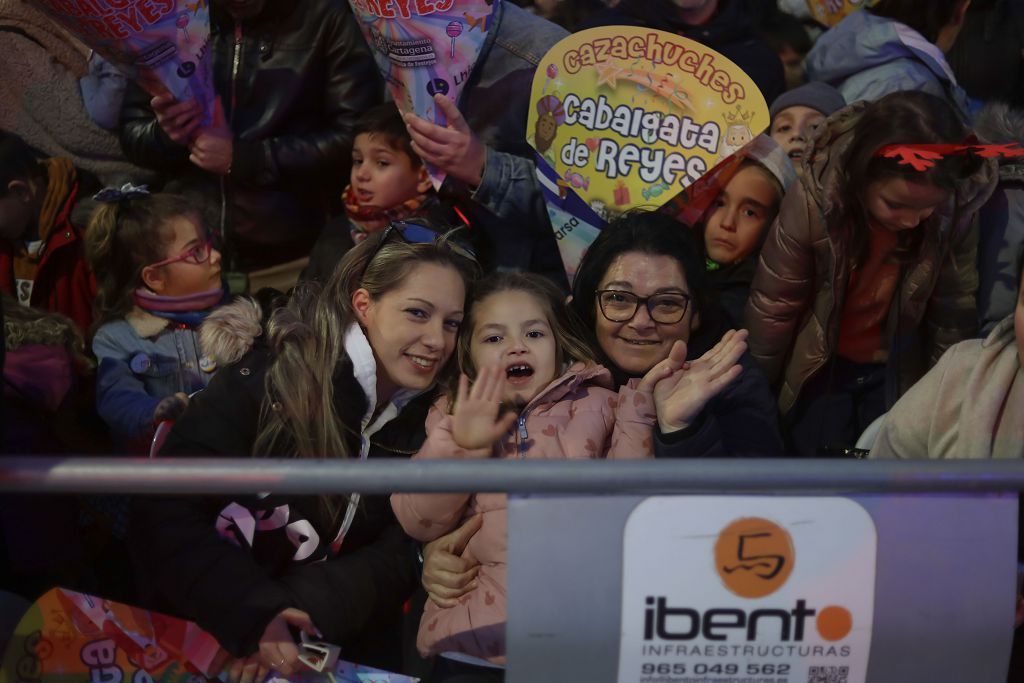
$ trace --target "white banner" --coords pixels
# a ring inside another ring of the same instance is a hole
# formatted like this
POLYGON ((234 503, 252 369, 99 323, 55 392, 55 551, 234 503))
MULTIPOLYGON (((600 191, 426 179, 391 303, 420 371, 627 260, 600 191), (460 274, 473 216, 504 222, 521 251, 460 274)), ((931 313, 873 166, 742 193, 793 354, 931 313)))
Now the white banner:
POLYGON ((637 506, 625 525, 622 619, 618 682, 628 683, 863 683, 866 679, 873 618, 877 538, 873 520, 859 504, 845 498, 779 497, 687 497, 651 497, 637 506))

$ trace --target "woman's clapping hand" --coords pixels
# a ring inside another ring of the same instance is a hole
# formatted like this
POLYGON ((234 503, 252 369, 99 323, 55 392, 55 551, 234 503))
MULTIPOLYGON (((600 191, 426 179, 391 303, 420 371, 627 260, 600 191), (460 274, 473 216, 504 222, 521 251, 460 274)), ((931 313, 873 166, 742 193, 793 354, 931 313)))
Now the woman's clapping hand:
POLYGON ((649 371, 640 382, 639 390, 653 392, 659 427, 662 433, 669 433, 684 429, 693 423, 708 402, 722 391, 740 375, 743 369, 739 361, 746 348, 747 330, 729 330, 715 346, 697 360, 686 361, 687 348, 685 342, 679 340, 673 345, 668 357, 649 371))

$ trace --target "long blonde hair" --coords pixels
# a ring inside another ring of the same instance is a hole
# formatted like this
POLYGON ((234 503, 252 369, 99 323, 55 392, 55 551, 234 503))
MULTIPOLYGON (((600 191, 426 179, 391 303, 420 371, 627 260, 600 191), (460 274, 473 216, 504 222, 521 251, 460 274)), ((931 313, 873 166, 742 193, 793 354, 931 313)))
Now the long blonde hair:
MULTIPOLYGON (((359 431, 343 424, 336 411, 333 380, 340 365, 347 360, 343 344, 345 333, 356 317, 351 303, 352 294, 359 288, 366 289, 374 300, 399 286, 418 265, 430 263, 455 269, 468 287, 478 274, 478 265, 451 248, 449 232, 432 243, 409 243, 396 239, 385 240, 384 232, 364 240, 344 256, 323 289, 313 283, 295 291, 285 307, 277 309, 270 318, 267 329, 268 340, 274 359, 266 375, 266 393, 260 415, 260 429, 253 448, 254 455, 323 459, 353 457, 344 432, 359 431)), ((443 381, 449 378, 453 364, 450 360, 438 376, 443 381)))

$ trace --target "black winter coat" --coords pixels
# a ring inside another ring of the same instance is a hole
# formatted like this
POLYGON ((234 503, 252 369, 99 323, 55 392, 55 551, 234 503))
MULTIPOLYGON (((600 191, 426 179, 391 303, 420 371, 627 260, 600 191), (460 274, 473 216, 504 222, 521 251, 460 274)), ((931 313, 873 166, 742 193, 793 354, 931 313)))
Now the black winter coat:
MULTIPOLYGON (((785 454, 779 426, 779 416, 776 401, 764 374, 749 352, 744 352, 739 361, 743 368, 742 374, 719 394, 710 400, 700 414, 696 422, 685 429, 665 435, 655 427, 654 451, 657 458, 700 457, 777 457, 785 454)), ((695 360, 711 349, 730 327, 723 312, 708 310, 701 326, 688 344, 688 360, 695 360)))
MULTIPOLYGON (((387 496, 363 496, 355 519, 337 555, 329 549, 341 522, 328 523, 316 497, 270 496, 139 498, 134 503, 131 542, 146 590, 157 596, 152 605, 196 621, 236 657, 253 653, 268 622, 286 606, 306 610, 327 641, 342 645, 346 660, 396 667, 398 639, 393 632, 402 606, 420 580, 416 548, 395 520, 387 496)), ((264 378, 272 357, 265 346, 258 346, 233 365, 221 370, 204 391, 196 395, 170 434, 161 455, 248 457, 257 433, 257 419, 265 393, 264 378)), ((428 392, 407 404, 401 414, 372 436, 369 458, 407 457, 418 450, 425 438, 424 421, 434 395, 428 392)), ((349 366, 339 369, 335 387, 338 415, 345 425, 359 425, 367 402, 349 366)), ((358 453, 358 435, 351 433, 352 447, 358 453)))
POLYGON ((211 6, 211 37, 214 85, 234 136, 234 160, 221 188, 220 178, 189 163, 187 148, 171 141, 157 123, 149 104, 150 95, 130 83, 122 110, 121 144, 127 157, 138 165, 156 169, 179 181, 174 190, 199 193, 216 208, 221 206, 221 192, 226 193, 226 265, 247 271, 306 257, 347 180, 355 117, 383 98, 383 84, 347 2, 343 0, 277 0, 268 3, 258 16, 237 25, 215 2, 211 6))

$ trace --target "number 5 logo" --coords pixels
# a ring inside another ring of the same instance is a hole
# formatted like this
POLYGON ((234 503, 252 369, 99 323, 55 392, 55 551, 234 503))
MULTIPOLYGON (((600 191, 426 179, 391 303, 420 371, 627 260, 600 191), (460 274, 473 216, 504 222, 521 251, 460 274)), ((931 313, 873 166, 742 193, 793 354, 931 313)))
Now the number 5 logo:
POLYGON ((720 532, 714 548, 716 569, 725 587, 736 595, 747 598, 763 597, 777 591, 790 576, 795 562, 795 553, 789 533, 776 523, 760 518, 742 518, 731 523, 720 532))

